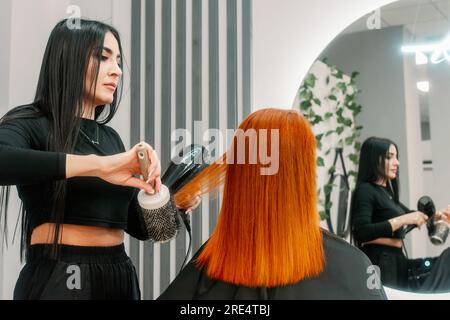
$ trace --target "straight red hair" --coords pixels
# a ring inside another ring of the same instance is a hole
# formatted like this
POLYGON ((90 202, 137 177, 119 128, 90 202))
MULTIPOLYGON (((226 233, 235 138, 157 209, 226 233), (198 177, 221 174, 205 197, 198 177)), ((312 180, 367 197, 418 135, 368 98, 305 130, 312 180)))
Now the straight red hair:
MULTIPOLYGON (((317 208, 316 179, 316 140, 309 124, 296 110, 264 109, 253 113, 238 127, 245 131, 267 129, 267 139, 258 139, 258 145, 266 144, 266 150, 271 150, 271 129, 279 129, 279 171, 273 175, 261 175, 261 168, 266 167, 259 162, 255 164, 248 163, 249 155, 245 156, 246 164, 227 164, 232 156, 235 161, 237 140, 235 135, 230 151, 203 171, 175 195, 175 203, 181 207, 185 207, 199 194, 205 194, 216 190, 223 184, 223 199, 217 226, 195 263, 200 267, 205 268, 209 277, 229 283, 251 287, 273 287, 294 284, 306 278, 318 276, 323 270, 325 264, 319 215, 317 208)), ((246 138, 246 150, 251 146, 248 138, 246 138)))

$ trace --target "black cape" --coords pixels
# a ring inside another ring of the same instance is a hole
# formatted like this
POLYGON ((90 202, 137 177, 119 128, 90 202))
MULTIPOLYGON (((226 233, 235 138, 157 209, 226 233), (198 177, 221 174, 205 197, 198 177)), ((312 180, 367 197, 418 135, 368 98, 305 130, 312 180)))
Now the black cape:
POLYGON ((287 300, 295 300, 306 299, 310 300, 321 299, 346 299, 385 300, 386 296, 378 276, 370 261, 363 252, 343 240, 323 231, 323 240, 325 255, 325 269, 318 277, 305 279, 295 284, 283 287, 267 288, 251 288, 227 283, 209 278, 204 271, 198 268, 193 262, 202 250, 202 247, 189 263, 158 299, 163 300, 268 300, 276 299, 287 300))

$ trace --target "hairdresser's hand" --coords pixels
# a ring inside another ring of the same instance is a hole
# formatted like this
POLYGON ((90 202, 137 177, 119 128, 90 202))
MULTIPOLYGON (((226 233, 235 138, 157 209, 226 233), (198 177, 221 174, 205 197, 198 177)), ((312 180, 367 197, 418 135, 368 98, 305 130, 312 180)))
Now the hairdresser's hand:
POLYGON ((182 210, 186 210, 185 213, 187 214, 191 214, 201 203, 201 198, 198 194, 188 205, 184 206, 178 206, 177 204, 177 208, 182 210))
POLYGON ((190 214, 191 213, 201 204, 201 197, 199 196, 197 196, 194 200, 192 204, 191 203, 189 207, 186 212, 186 213, 190 214))
POLYGON ((161 184, 160 176, 161 174, 161 169, 160 162, 156 153, 150 145, 143 143, 146 147, 151 164, 148 170, 149 175, 143 180, 132 175, 141 175, 140 163, 137 154, 137 145, 130 150, 126 152, 110 156, 101 157, 101 164, 100 169, 98 172, 98 177, 113 184, 139 188, 144 190, 151 194, 159 192, 161 184))
POLYGON ((416 212, 409 213, 401 216, 400 219, 402 220, 402 224, 405 225, 416 225, 420 230, 420 227, 424 224, 425 224, 428 219, 427 215, 419 211, 414 211, 416 212))
POLYGON ((448 223, 450 223, 450 204, 447 208, 440 210, 436 211, 435 216, 434 214, 434 219, 437 220, 442 220, 448 223))

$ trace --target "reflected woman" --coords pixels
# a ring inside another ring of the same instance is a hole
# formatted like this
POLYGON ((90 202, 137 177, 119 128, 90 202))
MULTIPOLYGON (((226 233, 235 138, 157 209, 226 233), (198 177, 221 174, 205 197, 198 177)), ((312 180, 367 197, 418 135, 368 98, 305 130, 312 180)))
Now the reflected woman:
MULTIPOLYGON (((361 150, 359 168, 356 188, 353 195, 351 212, 352 220, 352 236, 359 248, 363 250, 373 263, 380 267, 382 281, 384 285, 405 290, 416 289, 420 286, 415 279, 407 276, 412 263, 403 252, 404 226, 415 225, 420 228, 427 222, 428 218, 423 212, 411 210, 399 201, 399 171, 398 148, 396 144, 388 139, 372 137, 364 142, 361 150)), ((436 212, 434 219, 441 219, 448 222, 450 217, 450 208, 436 212)), ((436 258, 429 258, 437 264, 436 258)))

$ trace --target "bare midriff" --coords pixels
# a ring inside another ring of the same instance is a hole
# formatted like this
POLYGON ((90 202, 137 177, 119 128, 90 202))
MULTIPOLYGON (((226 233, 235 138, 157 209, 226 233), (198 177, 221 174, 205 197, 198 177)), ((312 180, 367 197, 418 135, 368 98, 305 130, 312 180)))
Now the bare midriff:
MULTIPOLYGON (((122 244, 124 240, 124 231, 121 229, 115 229, 103 227, 86 226, 66 224, 60 225, 59 239, 58 243, 65 245, 103 247, 114 246, 122 244)), ((54 243, 55 224, 51 223, 45 223, 35 228, 32 233, 31 240, 31 245, 38 244, 50 244, 54 243)))

